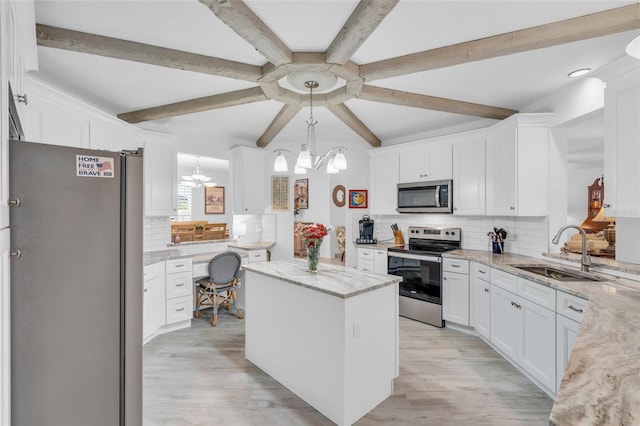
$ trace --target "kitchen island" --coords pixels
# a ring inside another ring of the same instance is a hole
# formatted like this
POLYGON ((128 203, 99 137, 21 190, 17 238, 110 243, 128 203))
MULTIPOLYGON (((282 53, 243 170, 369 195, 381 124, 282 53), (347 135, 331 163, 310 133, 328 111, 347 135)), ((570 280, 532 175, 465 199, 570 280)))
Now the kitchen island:
POLYGON ((307 272, 307 261, 291 259, 245 265, 246 307, 245 330, 245 357, 338 425, 351 425, 392 394, 394 378, 398 376, 398 284, 400 277, 388 275, 366 273, 338 266, 321 264, 318 273, 307 272))

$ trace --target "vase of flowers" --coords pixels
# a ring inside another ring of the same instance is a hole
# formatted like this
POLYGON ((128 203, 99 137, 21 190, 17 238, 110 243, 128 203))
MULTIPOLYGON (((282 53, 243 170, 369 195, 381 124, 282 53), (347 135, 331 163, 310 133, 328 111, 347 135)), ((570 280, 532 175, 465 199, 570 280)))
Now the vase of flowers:
POLYGON ((320 224, 315 224, 313 225, 304 225, 300 227, 299 234, 307 249, 308 270, 311 272, 317 272, 320 258, 320 247, 324 238, 332 229, 331 225, 327 226, 320 224))

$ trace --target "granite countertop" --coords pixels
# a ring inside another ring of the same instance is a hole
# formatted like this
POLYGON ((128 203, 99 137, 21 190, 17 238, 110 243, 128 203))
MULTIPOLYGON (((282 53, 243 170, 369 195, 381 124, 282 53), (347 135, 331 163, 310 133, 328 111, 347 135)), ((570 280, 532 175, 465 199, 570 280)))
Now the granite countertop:
POLYGON ((178 247, 188 245, 203 245, 207 244, 226 243, 233 243, 238 241, 234 239, 230 239, 226 238, 228 239, 207 240, 189 241, 177 243, 168 243, 167 246, 170 247, 178 247))
POLYGON ((638 424, 640 420, 640 359, 637 355, 640 339, 637 331, 640 327, 640 282, 598 273, 589 273, 606 281, 588 281, 563 282, 543 277, 514 268, 511 264, 543 264, 557 267, 558 263, 548 262, 535 258, 511 254, 493 254, 481 251, 465 250, 455 250, 442 256, 472 260, 589 300, 588 307, 584 314, 581 327, 573 347, 567 367, 550 416, 550 425, 599 424, 638 424))
MULTIPOLYGON (((229 251, 230 250, 225 250, 203 253, 196 253, 194 254, 174 249, 172 250, 166 250, 150 252, 145 252, 143 256, 143 262, 144 266, 150 265, 154 263, 175 259, 186 258, 192 258, 192 264, 206 263, 210 261, 212 257, 225 251, 229 251)), ((235 251, 242 257, 246 258, 249 256, 245 253, 240 251, 235 251)))
POLYGON ((378 243, 374 244, 366 244, 356 243, 354 240, 354 244, 359 248, 368 248, 375 249, 386 250, 390 248, 394 248, 395 244, 391 241, 378 241, 378 243))
MULTIPOLYGON (((595 256, 590 256, 591 262, 591 266, 598 269, 603 268, 609 269, 614 271, 618 271, 631 274, 640 275, 640 265, 631 263, 618 261, 614 259, 595 256)), ((543 256, 548 258, 572 262, 580 265, 582 255, 574 253, 543 253, 543 256)))
POLYGON ((235 248, 245 250, 257 250, 268 249, 274 246, 277 243, 274 241, 263 241, 259 242, 250 242, 244 243, 236 242, 227 244, 229 248, 235 248))
POLYGON ((341 266, 320 263, 318 273, 307 272, 307 261, 302 259, 286 259, 269 262, 259 262, 243 265, 243 269, 279 279, 286 282, 322 292, 334 296, 342 298, 348 298, 383 287, 397 283, 401 280, 401 277, 383 274, 368 273, 341 266))

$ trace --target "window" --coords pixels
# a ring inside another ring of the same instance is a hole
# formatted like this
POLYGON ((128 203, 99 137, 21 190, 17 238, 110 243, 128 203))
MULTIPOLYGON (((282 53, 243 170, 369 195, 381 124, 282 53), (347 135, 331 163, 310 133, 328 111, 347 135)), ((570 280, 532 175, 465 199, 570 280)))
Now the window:
POLYGON ((178 185, 178 199, 177 214, 176 221, 192 221, 192 188, 188 186, 182 185, 178 185))

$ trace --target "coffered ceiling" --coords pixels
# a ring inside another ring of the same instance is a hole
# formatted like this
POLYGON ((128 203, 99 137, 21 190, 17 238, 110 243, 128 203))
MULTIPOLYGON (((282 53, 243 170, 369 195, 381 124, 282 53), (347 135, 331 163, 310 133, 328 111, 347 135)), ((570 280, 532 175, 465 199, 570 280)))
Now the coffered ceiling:
POLYGON ((640 33, 640 3, 612 1, 402 1, 388 0, 366 1, 270 0, 92 1, 37 0, 39 77, 142 128, 201 139, 230 141, 249 146, 291 146, 294 150, 304 137, 308 110, 308 94, 292 87, 285 77, 290 71, 323 69, 335 74, 343 82, 314 96, 314 115, 319 123, 315 132, 317 140, 363 147, 386 145, 451 130, 486 126, 573 82, 566 75, 575 69, 587 67, 595 70, 623 56, 626 44, 640 33))

